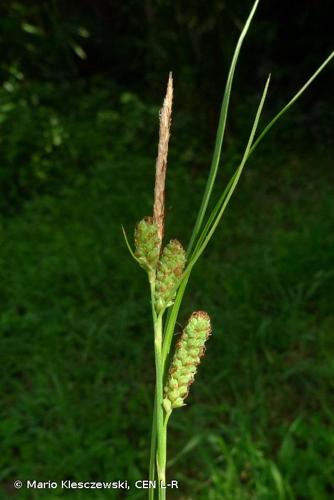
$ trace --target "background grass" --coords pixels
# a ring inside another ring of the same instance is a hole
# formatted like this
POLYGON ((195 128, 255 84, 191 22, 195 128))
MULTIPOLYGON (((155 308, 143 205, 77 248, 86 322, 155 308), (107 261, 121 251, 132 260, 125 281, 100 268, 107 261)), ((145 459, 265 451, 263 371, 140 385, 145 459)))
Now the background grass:
MULTIPOLYGON (((146 478, 154 376, 151 322, 146 278, 128 255, 120 230, 123 223, 130 235, 137 220, 151 212, 158 107, 133 95, 96 84, 92 90, 62 91, 35 108, 31 91, 27 97, 14 92, 16 106, 4 109, 2 155, 27 167, 29 182, 24 182, 24 168, 19 170, 23 192, 13 210, 10 201, 19 197, 8 189, 5 213, 1 218, 0 276, 1 394, 0 424, 1 446, 1 498, 124 498, 123 493, 100 491, 14 491, 13 479, 133 480, 146 478), (42 135, 33 127, 41 122, 41 113, 45 118, 42 135)), ((313 127, 298 131, 300 115, 287 121, 288 135, 281 128, 252 158, 217 234, 193 274, 176 335, 193 309, 206 309, 213 319, 213 332, 196 384, 192 388, 187 407, 174 413, 170 424, 169 477, 180 480, 180 490, 170 498, 212 500, 330 499, 334 494, 333 374, 334 222, 332 146, 326 140, 314 141, 319 137, 313 127)), ((168 236, 187 242, 205 182, 210 146, 201 144, 200 137, 188 130, 186 118, 176 109, 168 177, 168 236)), ((222 177, 217 181, 223 185, 236 162, 239 143, 231 136, 222 177)), ((251 101, 238 120, 241 139, 246 129, 246 111, 253 110, 251 101)), ((146 498, 144 493, 132 488, 128 498, 146 498)), ((35 89, 38 95, 54 95, 44 86, 35 89)), ((7 169, 8 186, 12 186, 7 169)))

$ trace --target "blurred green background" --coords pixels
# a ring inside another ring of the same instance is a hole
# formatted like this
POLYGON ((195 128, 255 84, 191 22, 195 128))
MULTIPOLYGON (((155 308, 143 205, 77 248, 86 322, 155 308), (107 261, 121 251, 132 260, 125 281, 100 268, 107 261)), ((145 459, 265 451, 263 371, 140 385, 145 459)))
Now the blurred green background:
MULTIPOLYGON (((177 237, 186 244, 206 180, 227 69, 239 33, 252 3, 247 0, 173 1, 8 0, 0 5, 0 241, 1 313, 0 498, 51 499, 66 497, 77 499, 146 498, 146 492, 133 489, 126 495, 118 491, 14 490, 13 480, 133 480, 146 479, 154 377, 152 336, 146 277, 128 255, 121 233, 121 223, 131 235, 136 221, 151 213, 159 112, 169 69, 174 71, 175 101, 167 187, 167 237, 177 237)), ((179 319, 178 334, 190 312, 202 308, 211 314, 214 331, 186 408, 174 412, 170 425, 168 477, 180 481, 180 489, 169 497, 184 500, 308 499, 321 500, 334 498, 334 320, 333 65, 327 69, 251 159, 218 233, 194 272, 179 319)), ((262 124, 269 120, 332 50, 331 1, 274 1, 261 3, 238 65, 217 195, 238 163, 267 73, 272 72, 272 84, 262 124)))

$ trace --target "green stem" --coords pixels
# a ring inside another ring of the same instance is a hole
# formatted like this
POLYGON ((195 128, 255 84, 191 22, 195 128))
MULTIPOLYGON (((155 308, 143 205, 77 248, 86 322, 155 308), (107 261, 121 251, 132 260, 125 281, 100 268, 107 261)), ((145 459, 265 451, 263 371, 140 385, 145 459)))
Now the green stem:
POLYGON ((158 488, 159 496, 159 500, 165 500, 166 496, 165 488, 160 487, 166 483, 165 475, 166 461, 166 434, 164 426, 163 392, 163 380, 162 357, 162 315, 159 314, 154 324, 155 337, 154 341, 155 349, 156 379, 156 421, 157 443, 157 452, 156 456, 157 472, 159 484, 158 488))
MULTIPOLYGON (((162 480, 164 485, 166 485, 166 475, 165 470, 166 472, 167 452, 167 427, 169 418, 171 414, 171 412, 169 412, 165 417, 161 431, 161 443, 160 441, 161 447, 160 451, 161 457, 161 467, 163 471, 162 480)), ((159 483, 159 499, 165 500, 166 496, 166 489, 161 489, 159 483)))
MULTIPOLYGON (((157 438, 156 425, 156 417, 155 419, 156 411, 156 398, 154 398, 154 404, 152 424, 151 439, 150 454, 149 473, 149 477, 150 485, 154 483, 152 483, 155 479, 155 470, 156 448, 156 442, 157 438)), ((154 500, 155 495, 155 491, 154 488, 149 488, 149 500, 154 500)))
MULTIPOLYGON (((150 473, 154 476, 154 468, 152 456, 156 450, 156 462, 158 481, 158 486, 159 500, 165 500, 166 496, 165 489, 160 486, 166 482, 165 478, 166 460, 166 429, 164 423, 163 392, 163 386, 164 368, 162 360, 162 314, 157 315, 154 307, 155 289, 155 281, 150 278, 151 296, 152 314, 154 329, 155 362, 156 372, 156 386, 155 393, 154 416, 154 421, 152 427, 151 456, 150 473)), ((154 491, 150 498, 154 499, 154 491)))

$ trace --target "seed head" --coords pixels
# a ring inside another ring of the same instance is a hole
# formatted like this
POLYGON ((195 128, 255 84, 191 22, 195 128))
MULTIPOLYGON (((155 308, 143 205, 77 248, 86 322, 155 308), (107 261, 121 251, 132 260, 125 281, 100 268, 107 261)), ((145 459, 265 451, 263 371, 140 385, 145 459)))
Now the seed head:
POLYGON ((136 225, 135 232, 135 254, 141 266, 149 272, 155 271, 159 257, 159 238, 156 223, 154 222, 152 217, 145 217, 136 225))
POLYGON ((176 345, 175 353, 170 367, 167 382, 164 390, 165 394, 163 402, 164 407, 167 413, 178 407, 184 406, 184 401, 188 394, 190 385, 193 383, 198 364, 205 351, 205 343, 211 332, 210 318, 206 312, 199 311, 193 313, 190 317, 186 326, 179 340, 176 345))
POLYGON ((178 240, 171 240, 164 248, 157 267, 155 297, 155 307, 158 314, 167 307, 172 305, 175 295, 178 282, 184 270, 186 260, 185 256, 185 252, 181 244, 178 240))

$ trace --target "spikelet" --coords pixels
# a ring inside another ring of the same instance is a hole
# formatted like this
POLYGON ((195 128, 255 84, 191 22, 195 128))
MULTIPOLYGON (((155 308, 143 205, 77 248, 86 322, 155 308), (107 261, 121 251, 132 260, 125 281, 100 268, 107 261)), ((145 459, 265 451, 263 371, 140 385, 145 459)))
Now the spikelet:
POLYGON ((172 109, 173 95, 173 82, 172 75, 170 72, 169 76, 166 95, 163 105, 160 111, 160 126, 159 135, 158 154, 156 162, 156 170, 154 194, 154 207, 153 205, 154 220, 157 225, 161 248, 164 233, 165 211, 165 182, 167 166, 168 148, 170 133, 172 109))
POLYGON ((188 394, 190 385, 193 383, 198 364, 205 351, 205 343, 211 332, 211 328, 210 319, 207 313, 203 311, 199 311, 193 313, 190 317, 186 326, 179 340, 176 345, 175 353, 170 367, 167 382, 164 391, 164 396, 163 404, 166 412, 170 413, 172 409, 184 406, 184 401, 188 394))
POLYGON ((174 299, 178 282, 184 270, 186 260, 185 256, 185 252, 181 244, 178 240, 171 240, 164 248, 157 267, 155 297, 155 308, 158 314, 159 313, 172 304, 174 299))
POLYGON ((159 253, 160 243, 158 233, 157 226, 152 217, 145 217, 136 225, 135 232, 135 255, 137 258, 139 263, 144 269, 150 273, 155 271, 159 257, 159 253))

